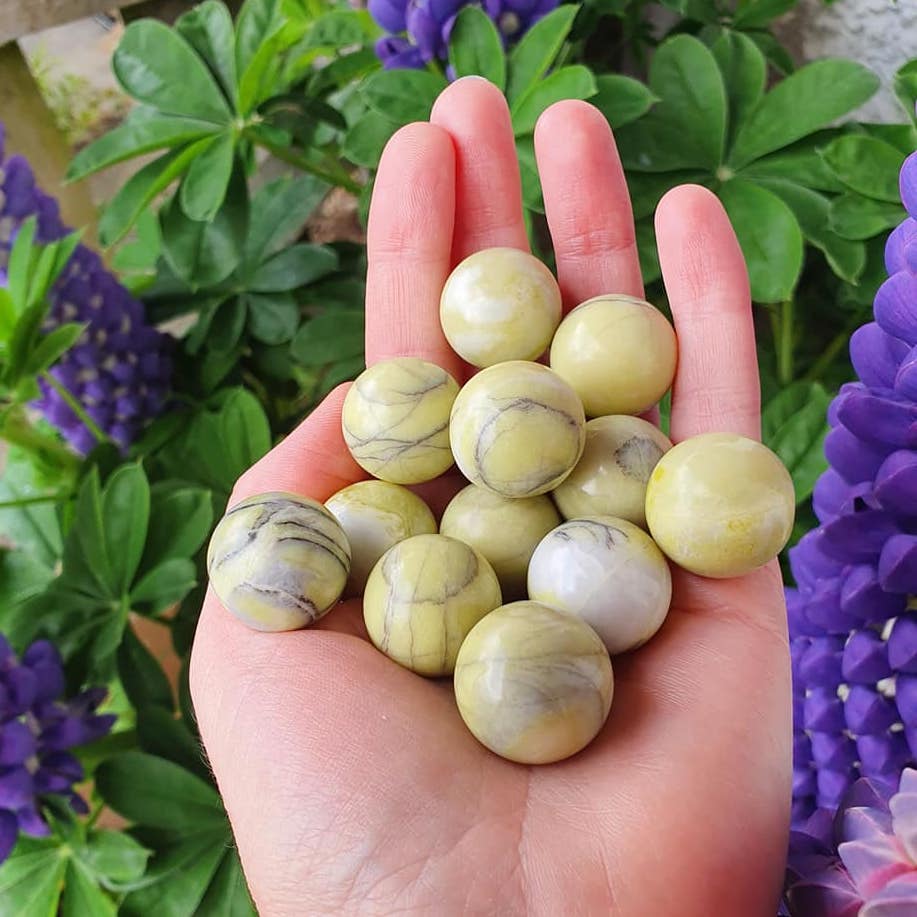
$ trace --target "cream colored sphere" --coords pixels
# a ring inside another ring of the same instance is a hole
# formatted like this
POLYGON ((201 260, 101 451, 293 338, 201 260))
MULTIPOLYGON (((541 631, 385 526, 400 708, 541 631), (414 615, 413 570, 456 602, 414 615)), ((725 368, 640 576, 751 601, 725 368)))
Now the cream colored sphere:
POLYGON ((445 509, 440 525, 441 534, 453 537, 475 548, 489 561, 500 581, 504 600, 524 596, 529 561, 540 540, 561 522, 558 512, 548 495, 514 499, 501 496, 474 485, 470 485, 457 493, 445 509))
POLYGON ((515 498, 536 496, 555 488, 572 470, 582 454, 585 437, 585 419, 582 404, 573 389, 556 374, 540 364, 522 361, 510 361, 484 369, 466 383, 454 402, 450 423, 450 439, 456 464, 470 482, 503 496, 515 498))
POLYGON ((506 605, 490 613, 473 628, 460 649, 455 667, 454 686, 459 712, 472 734, 491 751, 516 763, 543 764, 559 761, 579 752, 601 731, 610 710, 613 691, 613 673, 609 655, 598 635, 581 619, 529 600, 506 605))
POLYGON ((583 401, 587 416, 594 417, 616 414, 639 414, 654 406, 672 385, 677 361, 677 344, 674 330, 663 314, 646 301, 621 294, 606 294, 581 303, 565 317, 558 328, 551 346, 550 367, 573 387, 583 401))
POLYGON ((449 373, 434 364, 415 358, 396 358, 373 364, 357 378, 346 395, 342 410, 342 429, 345 441, 355 461, 376 478, 395 484, 413 484, 432 480, 447 470, 453 463, 449 442, 449 415, 459 387, 449 373))
POLYGON ((370 574, 364 594, 364 619, 369 637, 377 648, 399 664, 421 675, 440 676, 452 673, 460 646, 469 632, 479 620, 501 604, 502 598, 496 574, 481 554, 462 542, 437 534, 415 536, 399 543, 386 552, 370 574))
POLYGON ((285 631, 309 626, 325 615, 337 602, 345 587, 350 569, 350 546, 338 521, 321 504, 302 496, 283 492, 270 492, 249 497, 231 506, 215 528, 208 547, 207 566, 210 583, 225 608, 250 628, 261 631, 285 631))
POLYGON ((518 249, 499 247, 479 251, 464 259, 453 271, 447 280, 441 296, 440 317, 444 334, 455 352, 469 363, 482 368, 509 360, 534 360, 547 350, 561 317, 561 294, 556 281, 548 268, 534 256, 518 249))
POLYGON ((531 559, 528 574, 528 593, 530 599, 582 618, 599 634, 611 656, 632 650, 647 642, 661 627, 667 615, 671 601, 672 586, 669 566, 661 551, 644 531, 626 520, 607 516, 592 516, 567 521, 546 536, 538 545, 531 559))
POLYGON ((405 487, 378 480, 360 481, 342 489, 326 501, 325 506, 341 524, 351 548, 351 566, 347 592, 352 595, 361 594, 372 569, 385 552, 399 542, 415 535, 437 533, 437 524, 432 512, 423 500, 405 487))
POLYGON ((638 417, 627 415, 613 415, 592 419, 586 423, 586 441, 583 454, 573 471, 553 492, 555 503, 565 519, 594 515, 611 516, 622 518, 646 528, 645 508, 646 486, 655 464, 673 445, 666 435, 654 425, 638 417))
POLYGON ((649 529, 658 546, 675 564, 704 577, 725 578, 743 575, 776 558, 791 536, 795 510, 795 494, 789 473, 776 455, 759 442, 735 434, 711 433, 693 437, 675 445, 657 464, 647 486, 646 515, 649 529))

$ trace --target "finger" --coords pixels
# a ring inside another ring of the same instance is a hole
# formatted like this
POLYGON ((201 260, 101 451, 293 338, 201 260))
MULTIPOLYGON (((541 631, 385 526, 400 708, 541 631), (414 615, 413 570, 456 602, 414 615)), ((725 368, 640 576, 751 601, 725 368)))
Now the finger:
POLYGON ((457 263, 473 252, 488 247, 503 246, 529 250, 523 219, 520 176, 510 115, 504 96, 494 85, 479 77, 467 77, 456 81, 443 91, 434 105, 430 120, 450 133, 455 151, 455 227, 452 250, 453 263, 457 263))
POLYGON ((449 272, 455 205, 454 151, 448 133, 434 125, 415 122, 399 130, 387 144, 380 163, 369 214, 367 246, 366 357, 368 365, 393 357, 416 356, 436 364, 455 375, 462 365, 446 342, 439 321, 439 296, 449 272))
POLYGON ((743 255, 726 213, 714 194, 697 185, 683 185, 669 191, 661 200, 656 213, 656 238, 663 278, 674 319, 679 345, 679 362, 672 394, 671 431, 675 441, 704 432, 729 431, 756 438, 760 436, 760 396, 748 274, 743 255))
POLYGON ((570 100, 555 103, 540 116, 535 131, 535 150, 542 185, 546 214, 556 256, 558 279, 567 309, 600 294, 613 292, 642 297, 643 291, 629 194, 611 130, 604 116, 588 103, 570 100))

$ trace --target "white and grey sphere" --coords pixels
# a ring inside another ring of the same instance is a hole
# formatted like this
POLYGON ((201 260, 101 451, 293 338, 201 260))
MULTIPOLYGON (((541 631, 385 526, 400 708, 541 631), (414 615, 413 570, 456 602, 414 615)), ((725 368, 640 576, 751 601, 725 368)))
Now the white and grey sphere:
POLYGON ((582 618, 597 632, 612 655, 635 649, 651 638, 664 622, 670 605, 672 588, 670 570, 663 554, 644 531, 626 520, 610 517, 594 516, 567 521, 547 535, 536 548, 529 565, 528 590, 530 599, 582 618))
POLYGON ((443 289, 440 306, 440 318, 444 334, 456 353, 473 365, 482 368, 510 360, 534 360, 547 350, 561 317, 561 294, 557 283, 549 269, 530 253, 513 248, 499 247, 482 250, 467 257, 453 270, 443 289))
POLYGON ((385 552, 398 543, 415 535, 437 533, 436 519, 424 501, 405 487, 379 480, 366 480, 343 488, 326 501, 325 506, 335 517, 343 529, 351 548, 351 565, 347 591, 351 595, 361 594, 372 569, 385 552))

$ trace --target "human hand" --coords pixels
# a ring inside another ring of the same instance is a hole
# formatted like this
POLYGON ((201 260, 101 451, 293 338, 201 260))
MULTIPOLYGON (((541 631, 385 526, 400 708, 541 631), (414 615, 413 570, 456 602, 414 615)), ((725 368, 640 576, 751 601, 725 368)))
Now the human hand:
MULTIPOLYGON (((309 630, 277 634, 252 632, 223 610, 211 589, 201 616, 192 656, 191 687, 202 736, 228 812, 253 898, 264 917, 310 914, 484 914, 772 917, 782 878, 789 818, 791 722, 789 657, 780 573, 774 563, 743 578, 714 581, 675 571, 673 605, 663 629, 640 652, 614 658, 615 694, 609 721, 597 739, 575 758, 553 765, 528 768, 499 759, 476 742, 457 714, 450 682, 423 680, 389 660, 366 640, 359 600, 345 602, 309 630)), ((420 356, 464 379, 467 371, 445 342, 438 321, 438 296, 451 267, 474 250, 499 245, 527 248, 515 152, 505 100, 483 80, 464 79, 444 90, 428 123, 401 128, 386 147, 377 177, 369 222, 366 345, 367 363, 398 356, 420 356)), ((759 394, 748 279, 738 243, 716 196, 698 186, 681 186, 662 198, 656 216, 659 257, 679 339, 679 365, 672 398, 672 439, 717 430, 759 436, 759 394)), ((565 308, 605 291, 643 296, 627 188, 609 128, 595 108, 573 101, 555 104, 539 119, 535 143, 565 308)), ((292 491, 323 501, 340 488, 366 477, 345 448, 340 428, 342 386, 282 443, 241 477, 230 502, 264 491, 292 491)), ((458 486, 455 477, 429 485, 423 494, 438 512, 458 486)))

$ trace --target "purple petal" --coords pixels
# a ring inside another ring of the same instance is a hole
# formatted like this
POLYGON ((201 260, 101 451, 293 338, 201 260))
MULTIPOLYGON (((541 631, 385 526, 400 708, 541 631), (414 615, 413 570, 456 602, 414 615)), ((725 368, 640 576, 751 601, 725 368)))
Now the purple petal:
POLYGON ((841 843, 838 847, 838 851, 859 892, 868 900, 881 889, 892 879, 908 871, 911 867, 906 861, 902 861, 900 846, 896 843, 893 837, 879 836, 869 841, 849 841, 841 843))
POLYGON ((824 451, 828 462, 851 484, 866 481, 872 481, 881 464, 894 448, 864 442, 841 425, 829 432, 825 440, 824 451))
POLYGON ((877 322, 888 334, 901 339, 912 345, 917 344, 917 277, 907 272, 898 272, 887 279, 880 287, 876 294, 874 302, 874 314, 877 322))
POLYGON ((888 660, 886 644, 876 632, 870 629, 863 629, 851 634, 844 648, 842 669, 842 673, 845 680, 856 683, 874 683, 892 674, 888 660))
POLYGON ((851 485, 846 482, 836 470, 829 468, 818 478, 813 493, 813 507, 820 522, 826 522, 838 516, 855 511, 857 501, 867 499, 871 493, 871 486, 869 481, 851 485))
POLYGON ((842 571, 844 564, 824 552, 824 535, 820 528, 806 533, 789 553, 790 564, 794 576, 800 585, 812 585, 820 579, 828 577, 835 577, 842 571))
POLYGON ((32 837, 46 837, 51 835, 51 831, 48 825, 38 810, 33 806, 28 806, 19 809, 16 813, 20 831, 32 837))
POLYGON ((794 798, 813 795, 816 791, 817 782, 816 779, 816 773, 808 764, 793 768, 792 787, 792 794, 794 798))
POLYGON ((868 734, 859 736, 856 741, 856 746, 860 761, 861 770, 865 775, 883 777, 892 771, 898 771, 910 760, 910 752, 904 737, 900 732, 876 735, 868 734))
POLYGON ((895 878, 873 896, 863 907, 859 913, 859 917, 913 917, 917 912, 917 871, 912 871, 895 878))
POLYGON ((405 17, 408 4, 399 0, 368 0, 367 8, 375 21, 389 32, 396 33, 404 32, 406 25, 405 17))
POLYGON ((875 481, 874 496, 881 506, 891 512, 906 515, 917 515, 917 455, 911 450, 900 450, 890 454, 877 471, 875 481))
POLYGON ((917 151, 908 156, 901 167, 899 178, 900 195, 902 203, 912 219, 917 219, 917 151))
POLYGON ((0 768, 0 809, 18 809, 30 803, 34 796, 32 777, 24 767, 0 768))
POLYGON ((851 767, 838 770, 824 768, 819 770, 817 780, 817 801, 819 806, 835 809, 843 796, 853 784, 856 778, 856 773, 851 767))
POLYGON ((917 398, 917 345, 909 350, 901 362, 894 381, 894 390, 900 396, 911 399, 917 398))
POLYGON ((56 648, 48 641, 37 641, 28 648, 22 658, 22 663, 27 666, 35 673, 37 681, 36 696, 36 701, 53 700, 64 693, 64 677, 61 658, 56 648))
MULTIPOLYGON (((863 618, 856 601, 852 601, 849 608, 844 606, 844 594, 840 577, 818 581, 809 596, 805 608, 806 618, 826 633, 847 636, 850 630, 862 624, 863 618)), ((849 575, 843 582, 850 582, 849 575)))
POLYGON ((917 726, 917 675, 908 675, 901 673, 896 676, 895 689, 895 702, 901 718, 906 725, 917 726))
POLYGON ((811 875, 795 884, 787 891, 787 898, 792 914, 808 917, 857 917, 863 902, 846 872, 841 865, 834 865, 819 873, 811 875))
POLYGON ((886 541, 899 530, 893 518, 888 514, 879 510, 866 510, 838 518, 824 526, 822 546, 824 551, 831 556, 849 563, 863 563, 875 561, 886 541))
POLYGON ((914 615, 909 613, 898 618, 893 627, 888 640, 888 650, 889 662, 894 670, 911 674, 917 673, 917 620, 914 615))
POLYGON ((896 374, 899 366, 909 351, 908 344, 887 334, 873 321, 855 330, 850 340, 850 357, 858 376, 866 386, 889 389, 893 388, 896 374))
POLYGON ((883 732, 897 722, 897 710, 894 704, 873 688, 862 685, 852 685, 843 704, 843 711, 848 728, 854 733, 859 734, 883 732))
POLYGON ((839 420, 847 429, 861 440, 881 446, 885 444, 912 449, 917 443, 917 405, 863 391, 852 393, 846 398, 838 413, 839 420))
POLYGON ((844 835, 842 823, 846 810, 856 808, 866 808, 873 810, 872 814, 873 818, 881 818, 881 823, 886 834, 891 831, 891 818, 887 802, 897 789, 896 785, 890 787, 883 783, 865 777, 857 780, 846 793, 841 801, 837 815, 839 827, 836 833, 838 838, 842 839, 844 835))
POLYGON ((811 740, 813 759, 822 771, 839 771, 846 770, 854 765, 857 759, 857 747, 852 739, 842 733, 823 733, 815 732, 810 735, 811 740))
POLYGON ((887 274, 891 275, 899 271, 906 270, 915 271, 914 262, 917 258, 917 221, 911 218, 905 220, 894 229, 887 239, 885 250, 885 262, 887 274))
POLYGON ((810 646, 804 653, 800 663, 800 674, 804 682, 809 685, 819 684, 830 687, 840 684, 844 641, 841 637, 823 637, 813 639, 810 646))
POLYGON ((12 720, 0 726, 0 766, 21 765, 36 752, 36 744, 32 732, 25 723, 18 720, 12 720))
MULTIPOLYGON (((18 835, 18 821, 16 817, 12 812, 0 810, 0 865, 6 860, 15 846, 18 835)), ((0 158, 2 158, 2 148, 0 148, 0 158)), ((2 142, 2 134, 0 134, 0 142, 2 142)), ((2 124, 0 124, 0 129, 2 129, 2 124)))
POLYGON ((839 699, 836 690, 818 687, 809 691, 805 699, 804 712, 804 726, 807 730, 826 733, 842 731, 845 727, 844 703, 839 699))
POLYGON ((906 852, 913 862, 917 862, 917 793, 901 792, 892 797, 889 804, 892 816, 895 834, 904 847, 906 852))
POLYGON ((424 61, 431 61, 439 56, 442 48, 441 24, 433 17, 428 9, 415 3, 409 6, 406 18, 406 26, 409 35, 418 48, 424 61))
POLYGON ((878 570, 878 576, 883 588, 888 592, 910 593, 917 592, 917 535, 898 534, 891 537, 886 543, 881 552, 878 570))
POLYGON ((36 675, 29 669, 20 665, 9 670, 2 675, 3 682, 7 695, 7 701, 13 714, 22 714, 34 703, 38 686, 36 675))
POLYGON ((864 621, 879 621, 894 617, 905 609, 907 602, 907 596, 886 592, 880 584, 876 568, 870 564, 863 564, 851 568, 845 579, 841 590, 840 605, 844 614, 855 620, 864 621))

